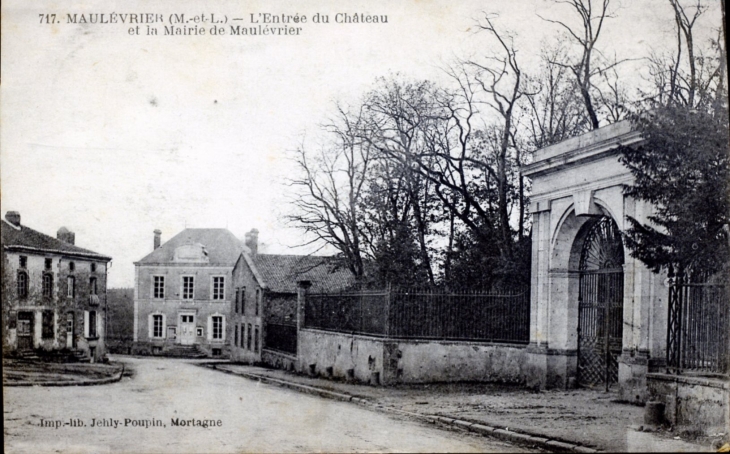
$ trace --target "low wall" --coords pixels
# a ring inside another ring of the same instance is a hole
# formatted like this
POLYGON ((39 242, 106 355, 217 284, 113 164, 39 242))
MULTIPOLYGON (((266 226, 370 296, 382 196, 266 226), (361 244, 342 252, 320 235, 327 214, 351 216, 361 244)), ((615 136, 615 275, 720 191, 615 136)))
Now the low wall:
POLYGON ((649 400, 663 402, 665 406, 665 420, 680 430, 696 431, 708 435, 719 433, 725 433, 730 425, 730 378, 713 378, 693 376, 650 373, 647 377, 647 385, 649 400))
POLYGON ((279 369, 292 371, 296 369, 297 357, 291 354, 275 350, 264 348, 261 353, 261 362, 269 366, 279 369))
POLYGON ((473 381, 492 382, 524 383, 524 368, 527 357, 523 345, 459 341, 435 341, 390 339, 309 329, 302 329, 299 333, 299 347, 297 368, 300 372, 379 384, 473 381))

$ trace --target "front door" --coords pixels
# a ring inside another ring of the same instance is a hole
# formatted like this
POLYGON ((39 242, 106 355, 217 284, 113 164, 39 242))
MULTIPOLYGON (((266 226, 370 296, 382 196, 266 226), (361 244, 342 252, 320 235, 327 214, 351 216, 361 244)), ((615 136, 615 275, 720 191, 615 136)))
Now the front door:
POLYGON ((34 316, 33 312, 27 311, 18 312, 17 321, 17 344, 19 350, 32 350, 33 346, 33 336, 34 316))
POLYGON ((623 248, 620 231, 613 220, 608 217, 603 217, 590 227, 583 246, 580 261, 579 296, 578 351, 578 383, 583 386, 591 387, 603 384, 607 391, 610 385, 618 381, 618 357, 621 353, 622 347, 623 312, 623 248))
POLYGON ((72 350, 74 347, 74 324, 75 326, 74 317, 74 312, 67 312, 67 324, 66 347, 72 350))
POLYGON ((180 344, 185 345, 191 345, 195 343, 196 336, 195 315, 191 314, 181 314, 180 317, 179 336, 180 344))

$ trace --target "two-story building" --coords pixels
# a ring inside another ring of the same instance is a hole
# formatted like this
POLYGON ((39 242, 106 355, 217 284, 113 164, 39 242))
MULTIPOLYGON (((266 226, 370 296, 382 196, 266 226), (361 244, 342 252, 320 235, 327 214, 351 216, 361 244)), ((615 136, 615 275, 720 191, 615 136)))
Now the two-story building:
POLYGON ((102 359, 105 353, 105 340, 107 268, 111 258, 75 245, 75 234, 64 227, 59 228, 56 239, 21 224, 19 212, 9 211, 2 222, 2 301, 3 351, 8 354, 37 352, 73 352, 79 358, 95 361, 102 359))
POLYGON ((133 352, 140 354, 165 354, 179 356, 189 356, 197 354, 228 357, 229 353, 228 340, 230 330, 228 320, 232 301, 231 278, 233 267, 246 246, 226 229, 189 229, 184 230, 163 244, 159 229, 154 232, 153 251, 135 264, 134 313, 134 341, 133 352))
POLYGON ((290 367, 296 361, 297 353, 298 318, 298 294, 300 282, 307 282, 315 292, 335 292, 344 290, 355 283, 354 275, 346 268, 337 266, 337 262, 333 257, 297 255, 263 254, 258 252, 258 231, 254 229, 246 234, 245 243, 247 250, 240 255, 233 270, 232 289, 234 293, 230 324, 234 330, 230 339, 232 360, 249 363, 263 362, 276 367, 290 367))

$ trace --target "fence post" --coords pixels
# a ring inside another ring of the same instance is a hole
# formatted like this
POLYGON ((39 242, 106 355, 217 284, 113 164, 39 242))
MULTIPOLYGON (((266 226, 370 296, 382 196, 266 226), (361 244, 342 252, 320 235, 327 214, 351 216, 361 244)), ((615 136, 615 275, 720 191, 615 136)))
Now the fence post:
POLYGON ((385 297, 384 314, 385 312, 385 330, 384 334, 387 340, 390 338, 391 330, 390 306, 391 304, 391 285, 392 284, 388 283, 386 288, 385 297))
POLYGON ((297 283, 297 321, 296 325, 297 331, 296 335, 297 341, 296 343, 297 347, 296 355, 298 360, 300 358, 299 351, 301 343, 299 335, 305 323, 305 314, 307 290, 311 287, 311 281, 307 280, 299 280, 297 283))

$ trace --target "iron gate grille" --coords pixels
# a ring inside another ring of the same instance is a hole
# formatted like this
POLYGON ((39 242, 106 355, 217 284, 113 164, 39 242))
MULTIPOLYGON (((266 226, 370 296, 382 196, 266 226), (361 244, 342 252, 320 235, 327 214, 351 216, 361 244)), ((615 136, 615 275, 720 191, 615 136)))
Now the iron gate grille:
POLYGON ((618 382, 618 359, 622 349, 623 313, 623 272, 624 254, 620 231, 614 221, 605 215, 590 225, 583 246, 580 259, 578 345, 578 363, 577 380, 580 385, 592 387, 604 383, 607 391, 612 383, 618 382))
POLYGON ((604 383, 607 387, 618 381, 618 357, 621 353, 622 345, 623 297, 623 270, 606 270, 602 271, 582 273, 580 277, 580 286, 578 342, 578 380, 581 385, 588 386, 594 386, 604 383))

